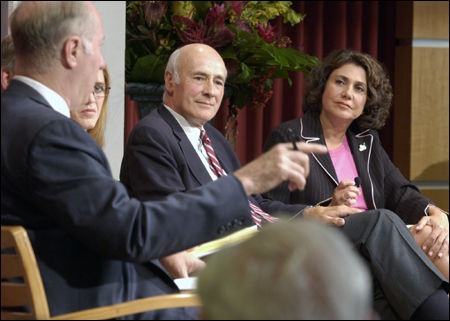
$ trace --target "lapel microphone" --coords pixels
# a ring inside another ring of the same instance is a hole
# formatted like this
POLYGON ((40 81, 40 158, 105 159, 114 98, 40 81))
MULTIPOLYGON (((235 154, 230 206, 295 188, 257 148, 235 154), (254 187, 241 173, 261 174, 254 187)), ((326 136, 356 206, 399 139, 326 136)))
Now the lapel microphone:
POLYGON ((355 181, 354 179, 356 187, 358 187, 358 189, 361 185, 361 179, 359 177, 355 177, 355 181))

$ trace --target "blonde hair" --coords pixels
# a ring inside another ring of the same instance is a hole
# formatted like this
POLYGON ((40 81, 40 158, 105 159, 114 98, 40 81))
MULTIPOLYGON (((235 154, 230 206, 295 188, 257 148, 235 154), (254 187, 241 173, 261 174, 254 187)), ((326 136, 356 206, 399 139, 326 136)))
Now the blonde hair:
MULTIPOLYGON (((107 110, 108 95, 104 99, 100 114, 98 119, 94 127, 91 129, 87 131, 97 142, 100 146, 102 149, 104 146, 104 141, 105 143, 104 135, 104 131, 106 126, 107 110)), ((110 75, 110 74, 106 66, 103 70, 103 73, 105 81, 105 86, 110 87, 111 82, 110 75)))
POLYGON ((12 13, 9 19, 12 37, 14 44, 15 54, 27 61, 27 69, 35 73, 44 74, 50 72, 58 61, 62 44, 66 41, 68 37, 75 35, 79 36, 84 47, 85 52, 89 53, 92 52, 92 39, 98 24, 97 20, 92 10, 84 3, 77 1, 63 1, 45 2, 23 1, 12 13))

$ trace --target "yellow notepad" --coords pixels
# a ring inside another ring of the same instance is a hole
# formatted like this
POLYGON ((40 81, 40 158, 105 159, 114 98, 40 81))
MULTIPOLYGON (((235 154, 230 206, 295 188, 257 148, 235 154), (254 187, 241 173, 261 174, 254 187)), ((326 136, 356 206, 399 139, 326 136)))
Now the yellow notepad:
POLYGON ((198 258, 200 258, 210 254, 218 251, 223 248, 240 243, 248 239, 254 235, 258 232, 256 225, 246 228, 245 228, 227 236, 210 242, 205 243, 196 247, 189 251, 189 253, 198 258))

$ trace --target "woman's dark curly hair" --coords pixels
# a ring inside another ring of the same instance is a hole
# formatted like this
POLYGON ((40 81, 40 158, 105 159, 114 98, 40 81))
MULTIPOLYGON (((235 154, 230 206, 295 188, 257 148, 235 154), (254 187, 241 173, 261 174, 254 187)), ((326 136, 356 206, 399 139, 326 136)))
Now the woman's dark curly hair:
POLYGON ((333 52, 326 57, 321 65, 316 66, 311 72, 306 81, 305 90, 305 100, 302 109, 305 114, 309 110, 318 112, 320 114, 322 110, 322 96, 324 92, 326 84, 331 73, 344 65, 351 63, 361 67, 366 71, 368 88, 367 93, 367 100, 364 108, 364 112, 361 116, 354 120, 352 124, 357 125, 360 130, 373 129, 377 130, 383 127, 388 117, 393 95, 392 90, 386 70, 382 64, 367 54, 357 52, 350 50, 340 50, 333 52))

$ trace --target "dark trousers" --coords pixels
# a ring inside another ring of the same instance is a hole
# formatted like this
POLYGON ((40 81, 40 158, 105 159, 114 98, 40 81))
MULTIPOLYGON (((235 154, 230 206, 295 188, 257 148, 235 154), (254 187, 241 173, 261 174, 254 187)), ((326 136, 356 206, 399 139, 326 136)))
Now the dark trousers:
POLYGON ((357 251, 361 254, 368 263, 374 276, 374 308, 382 319, 388 319, 399 318, 407 320, 424 301, 442 285, 448 293, 448 281, 435 266, 418 245, 403 221, 394 213, 388 210, 372 210, 346 217, 344 227, 339 227, 355 246, 357 251))

